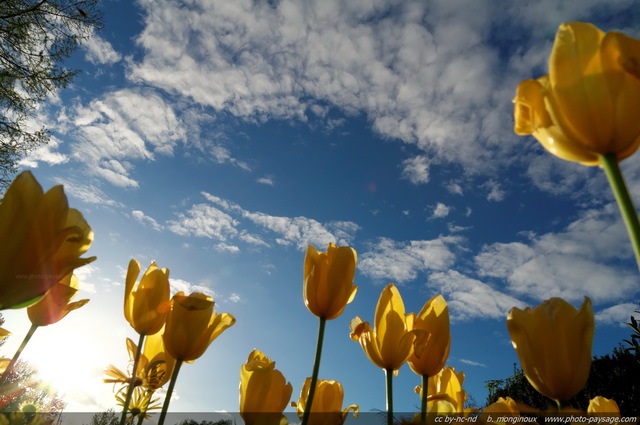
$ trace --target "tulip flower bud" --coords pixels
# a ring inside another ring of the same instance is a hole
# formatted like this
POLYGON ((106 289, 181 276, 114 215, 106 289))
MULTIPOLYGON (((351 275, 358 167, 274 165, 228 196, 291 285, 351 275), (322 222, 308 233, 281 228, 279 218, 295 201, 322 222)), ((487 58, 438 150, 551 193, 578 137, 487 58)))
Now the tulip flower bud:
POLYGON ((595 398, 591 399, 587 411, 590 414, 605 414, 608 416, 614 417, 612 416, 620 417, 620 412, 618 404, 613 400, 600 396, 596 396, 595 398))
POLYGON ((3 245, 0 255, 0 309, 25 307, 36 302, 53 286, 72 273, 74 269, 94 261, 96 257, 80 258, 89 248, 93 240, 93 232, 79 211, 70 208, 62 186, 55 186, 44 194, 40 185, 29 171, 24 171, 17 176, 8 189, 0 203, 0 239, 3 245))
MULTIPOLYGON (((359 406, 355 405, 351 405, 343 410, 344 391, 341 383, 334 380, 317 380, 312 409, 309 418, 308 425, 320 425, 331 424, 340 425, 344 423, 350 410, 354 411, 354 418, 358 417, 359 406)), ((311 385, 311 377, 306 378, 297 403, 292 402, 292 407, 295 407, 299 418, 303 418, 309 392, 311 385)))
POLYGON ((288 422, 282 413, 290 400, 292 392, 292 385, 288 383, 282 373, 275 368, 275 363, 258 350, 254 349, 245 364, 241 366, 240 377, 240 400, 239 411, 246 425, 277 425, 288 422))
POLYGON ((497 425, 506 425, 511 422, 492 420, 494 421, 488 421, 492 416, 497 419, 496 416, 504 418, 507 417, 520 417, 520 411, 515 400, 510 397, 501 397, 496 401, 483 409, 483 419, 489 423, 493 423, 497 425))
POLYGON ((227 313, 218 314, 214 309, 214 299, 201 293, 193 293, 186 297, 183 292, 179 292, 172 298, 172 307, 167 317, 165 331, 163 336, 165 347, 168 353, 176 359, 182 361, 192 361, 202 356, 212 342, 225 330, 235 324, 235 318, 227 313))
POLYGON ((532 134, 549 152, 563 159, 589 165, 598 165, 600 155, 614 154, 619 161, 633 154, 640 145, 640 120, 636 119, 640 106, 640 41, 616 32, 605 33, 589 23, 573 22, 562 24, 558 29, 549 63, 549 75, 535 80, 521 82, 514 100, 515 132, 520 135, 532 134))
POLYGON ((374 322, 374 329, 371 328, 368 322, 364 322, 358 317, 354 318, 350 323, 351 332, 350 337, 355 341, 359 342, 368 358, 377 366, 385 370, 392 370, 396 376, 398 371, 411 355, 413 351, 413 344, 416 338, 413 328, 415 315, 411 313, 405 316, 405 307, 398 289, 392 283, 383 289, 376 308, 374 322))
POLYGON ((330 242, 326 253, 318 252, 313 246, 309 245, 305 256, 303 293, 305 304, 310 311, 317 316, 329 320, 336 318, 342 313, 346 305, 354 299, 358 287, 353 284, 357 258, 356 251, 349 247, 338 247, 330 242))
POLYGON ((461 413, 465 412, 464 405, 468 394, 462 388, 465 376, 464 372, 456 372, 454 367, 446 366, 437 374, 428 380, 428 390, 427 394, 430 400, 427 404, 428 411, 436 411, 440 412, 443 406, 448 406, 446 411, 453 413, 461 413))
POLYGON ((594 317, 590 299, 586 297, 579 311, 562 299, 554 298, 547 300, 535 308, 522 310, 514 307, 508 314, 507 325, 513 345, 516 350, 526 377, 533 387, 539 392, 549 398, 558 401, 567 401, 581 390, 587 382, 591 364, 591 351, 594 332, 594 317))
POLYGON ((449 325, 449 316, 447 303, 442 295, 437 295, 428 301, 416 317, 414 323, 414 328, 416 335, 416 340, 414 344, 414 352, 408 361, 409 365, 414 372, 419 375, 428 377, 436 375, 444 366, 447 360, 450 348, 451 336, 449 325))
POLYGON ((152 335, 156 333, 163 327, 170 308, 169 270, 165 268, 159 269, 153 261, 142 277, 137 287, 135 287, 136 280, 140 272, 140 265, 138 261, 132 259, 129 264, 125 287, 124 310, 125 318, 140 335, 152 335))
POLYGON ((155 334, 145 337, 143 352, 139 366, 140 372, 139 374, 143 379, 141 386, 148 389, 157 390, 167 383, 171 378, 177 360, 168 353, 164 345, 162 331, 155 334))

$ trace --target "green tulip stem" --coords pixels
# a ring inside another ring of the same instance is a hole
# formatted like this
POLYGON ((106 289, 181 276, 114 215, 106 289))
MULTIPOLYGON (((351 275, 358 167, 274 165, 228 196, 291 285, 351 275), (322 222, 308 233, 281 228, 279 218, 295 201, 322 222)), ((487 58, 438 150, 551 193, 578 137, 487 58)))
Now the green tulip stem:
POLYGON ((168 409, 175 384, 177 380, 178 374, 183 363, 183 360, 177 359, 167 391, 160 416, 158 421, 158 425, 163 425, 168 409))
POLYGON ((627 229, 639 269, 640 267, 640 222, 638 218, 637 212, 629 193, 619 166, 618 160, 614 154, 599 155, 599 163, 604 170, 608 179, 627 229))
MULTIPOLYGON (((144 421, 146 413, 146 411, 139 413, 138 421, 137 425, 142 425, 142 424, 144 421)), ((147 406, 148 408, 148 403, 147 406)))
POLYGON ((393 369, 385 369, 386 387, 386 394, 387 398, 386 402, 387 414, 387 425, 393 425, 393 391, 392 387, 393 381, 392 382, 393 376, 393 369))
POLYGON ((120 420, 119 425, 124 425, 126 421, 126 417, 130 402, 131 402, 132 395, 136 385, 135 382, 137 378, 137 369, 140 357, 142 352, 145 336, 144 334, 141 334, 139 338, 136 354, 134 359, 132 377, 132 382, 129 383, 126 396, 124 405, 120 420))
POLYGON ((428 383, 429 375, 422 375, 422 381, 421 404, 421 412, 420 416, 421 424, 426 424, 426 412, 428 393, 428 383))
POLYGON ((0 390, 5 384, 5 383, 18 360, 22 352, 33 335, 38 327, 38 325, 33 324, 30 328, 16 352, 0 378, 0 390))
POLYGON ((558 412, 562 412, 564 408, 570 407, 569 403, 566 401, 560 400, 556 400, 555 399, 558 411, 558 412))
POLYGON ((325 330, 326 318, 320 317, 319 321, 318 334, 314 364, 310 385, 302 420, 301 425, 307 425, 313 402, 320 365, 322 348, 325 330))

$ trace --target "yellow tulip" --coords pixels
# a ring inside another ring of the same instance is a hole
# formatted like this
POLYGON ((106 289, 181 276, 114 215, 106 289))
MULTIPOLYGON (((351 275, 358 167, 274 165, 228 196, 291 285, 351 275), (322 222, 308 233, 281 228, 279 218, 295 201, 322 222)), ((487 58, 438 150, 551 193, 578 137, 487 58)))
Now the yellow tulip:
POLYGON ((497 425, 505 425, 514 422, 508 421, 498 421, 497 419, 501 417, 520 417, 520 411, 516 402, 510 397, 503 398, 502 396, 498 400, 484 408, 482 417, 485 423, 493 423, 497 425))
POLYGON ((51 287, 47 293, 36 303, 27 308, 28 317, 33 325, 40 326, 46 326, 57 322, 64 318, 68 313, 85 305, 89 300, 85 299, 74 302, 70 302, 78 291, 78 280, 75 275, 69 274, 63 280, 51 287))
POLYGON ((395 376, 413 352, 413 344, 416 337, 413 331, 415 313, 405 314, 405 306, 398 290, 393 283, 383 289, 376 308, 374 320, 374 329, 371 329, 370 324, 357 317, 352 320, 350 325, 351 331, 350 337, 355 341, 359 342, 368 358, 377 366, 385 370, 392 370, 395 376))
POLYGON ((358 287, 353 284, 356 267, 357 255, 355 250, 350 247, 338 247, 330 242, 326 253, 318 252, 313 246, 309 245, 306 253, 304 265, 304 274, 303 295, 306 307, 316 316, 329 320, 336 318, 341 315, 346 305, 354 299, 358 287))
POLYGON ((218 314, 214 309, 214 299, 201 293, 193 293, 186 297, 183 292, 179 292, 172 298, 172 307, 167 317, 163 338, 166 351, 177 360, 184 361, 192 361, 202 356, 212 342, 225 330, 235 323, 235 318, 227 313, 218 314))
POLYGON ((549 152, 563 159, 589 165, 597 165, 599 155, 614 154, 619 161, 633 154, 640 145, 640 122, 636 117, 640 104, 640 41, 616 32, 605 33, 589 23, 572 22, 562 24, 557 32, 549 64, 549 75, 536 80, 526 80, 519 85, 515 99, 515 132, 520 135, 532 134, 549 152))
POLYGON ((600 413, 618 416, 619 418, 620 414, 618 404, 614 400, 610 399, 600 396, 596 396, 595 398, 591 399, 588 407, 587 412, 591 414, 594 413, 600 413))
POLYGON ((290 400, 292 392, 292 385, 288 383, 282 373, 274 367, 276 363, 255 348, 250 354, 246 363, 241 366, 239 391, 240 395, 239 403, 239 411, 246 425, 276 425, 287 424, 288 420, 282 413, 290 400))
POLYGON ((176 363, 176 359, 169 354, 165 348, 162 331, 155 334, 145 337, 144 345, 139 367, 143 380, 141 386, 151 390, 157 390, 167 383, 171 379, 172 373, 176 363))
MULTIPOLYGON (((427 409, 432 412, 443 413, 460 413, 465 412, 464 406, 467 396, 466 391, 462 389, 465 375, 461 372, 456 373, 454 367, 446 366, 438 373, 428 380, 428 398, 427 409)), ((415 391, 421 395, 422 386, 417 386, 415 391)))
POLYGON ((547 300, 535 308, 522 310, 514 307, 508 314, 507 325, 513 345, 516 350, 525 375, 533 387, 542 394, 557 401, 567 401, 584 387, 589 374, 591 363, 591 352, 594 330, 594 317, 590 299, 586 297, 579 311, 562 299, 554 298, 547 300))
MULTIPOLYGON (((334 380, 317 380, 312 410, 309 418, 308 425, 342 425, 345 421, 350 410, 354 411, 354 418, 358 417, 359 407, 355 404, 349 406, 343 410, 344 391, 341 383, 334 380)), ((307 399, 311 385, 311 377, 306 378, 297 404, 292 402, 291 406, 295 407, 299 418, 302 419, 304 414, 304 410, 307 403, 307 399)))
POLYGON ((164 325, 166 318, 171 306, 170 301, 169 269, 159 269, 153 260, 136 287, 136 280, 141 270, 138 260, 132 259, 129 264, 125 282, 124 311, 125 318, 140 335, 151 335, 157 333, 164 325))
POLYGON ((408 361, 410 368, 417 374, 421 376, 434 376, 443 368, 447 360, 449 354, 451 338, 449 323, 448 307, 443 295, 438 295, 426 302, 422 309, 418 314, 415 319, 413 328, 416 332, 417 339, 414 345, 414 352, 408 361))
POLYGON ((0 254, 0 309, 25 307, 34 303, 52 287, 77 268, 94 261, 96 257, 80 258, 89 248, 93 240, 93 232, 79 211, 70 208, 62 186, 55 186, 45 193, 40 185, 29 171, 24 171, 17 176, 8 189, 0 203, 0 239, 3 245, 0 254))

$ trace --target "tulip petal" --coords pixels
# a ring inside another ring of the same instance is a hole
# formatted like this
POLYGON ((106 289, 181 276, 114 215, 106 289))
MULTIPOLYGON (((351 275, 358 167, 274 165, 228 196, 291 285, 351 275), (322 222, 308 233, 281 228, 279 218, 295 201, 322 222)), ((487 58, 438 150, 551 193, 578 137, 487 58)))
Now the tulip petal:
POLYGON ((615 110, 613 128, 614 133, 612 151, 616 153, 619 161, 626 158, 635 152, 640 144, 640 123, 637 119, 637 112, 640 108, 640 41, 615 32, 611 32, 606 34, 602 42, 602 52, 601 57, 603 69, 614 104, 615 110))
POLYGON ((589 23, 574 22, 561 25, 557 33, 549 64, 550 81, 559 109, 563 113, 560 116, 563 128, 571 129, 571 133, 586 147, 601 153, 607 153, 612 139, 614 109, 607 82, 604 77, 600 55, 600 45, 605 35, 601 30, 589 23))

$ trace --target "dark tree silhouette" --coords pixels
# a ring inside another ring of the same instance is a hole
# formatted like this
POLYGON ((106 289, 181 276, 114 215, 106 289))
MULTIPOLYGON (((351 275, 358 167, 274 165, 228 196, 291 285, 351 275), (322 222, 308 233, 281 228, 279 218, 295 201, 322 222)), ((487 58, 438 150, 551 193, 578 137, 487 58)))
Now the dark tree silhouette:
POLYGON ((0 191, 6 189, 21 157, 37 146, 48 141, 50 133, 43 127, 34 130, 28 123, 28 118, 34 116, 37 105, 59 89, 66 87, 79 71, 65 68, 61 63, 85 40, 91 37, 102 24, 102 14, 97 10, 98 0, 1 0, 0 5, 0 191))

